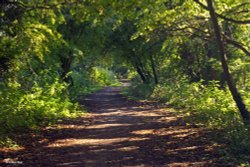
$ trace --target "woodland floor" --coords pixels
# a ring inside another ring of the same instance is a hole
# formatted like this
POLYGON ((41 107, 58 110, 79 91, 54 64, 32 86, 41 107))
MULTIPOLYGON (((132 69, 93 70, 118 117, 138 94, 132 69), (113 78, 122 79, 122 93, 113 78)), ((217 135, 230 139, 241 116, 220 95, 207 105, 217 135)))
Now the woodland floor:
POLYGON ((152 102, 137 102, 128 100, 120 94, 121 87, 107 87, 102 90, 85 98, 80 103, 85 104, 90 112, 87 117, 63 121, 55 126, 44 128, 39 134, 28 135, 21 140, 24 148, 13 150, 1 150, 5 159, 0 164, 0 166, 14 166, 37 167, 41 166, 46 167, 54 166, 67 167, 97 167, 120 166, 156 167, 167 166, 233 166, 229 164, 223 164, 220 152, 223 146, 214 143, 210 137, 210 132, 202 128, 192 125, 187 125, 179 114, 170 109, 152 102))

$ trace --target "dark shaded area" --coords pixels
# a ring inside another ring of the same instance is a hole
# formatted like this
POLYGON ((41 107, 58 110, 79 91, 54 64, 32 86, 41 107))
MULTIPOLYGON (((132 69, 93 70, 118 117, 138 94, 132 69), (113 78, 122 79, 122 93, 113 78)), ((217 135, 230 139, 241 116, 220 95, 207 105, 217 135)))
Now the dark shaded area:
POLYGON ((85 104, 91 113, 90 118, 64 121, 57 127, 46 128, 41 135, 26 139, 31 142, 24 142, 24 150, 5 153, 5 158, 11 158, 23 164, 11 164, 1 163, 6 166, 73 166, 88 166, 98 167, 115 166, 212 166, 231 166, 228 164, 222 164, 218 152, 219 146, 215 146, 212 141, 209 141, 208 132, 196 127, 188 126, 183 122, 181 117, 177 117, 176 113, 164 110, 162 105, 160 106, 155 103, 129 101, 121 95, 119 87, 109 87, 89 96, 81 102, 85 104))

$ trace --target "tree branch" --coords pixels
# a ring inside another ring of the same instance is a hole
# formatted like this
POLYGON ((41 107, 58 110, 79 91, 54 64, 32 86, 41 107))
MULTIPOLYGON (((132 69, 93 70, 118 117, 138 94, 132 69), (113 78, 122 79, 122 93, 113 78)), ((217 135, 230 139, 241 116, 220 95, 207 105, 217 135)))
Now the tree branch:
MULTIPOLYGON (((215 14, 216 16, 227 21, 239 24, 250 24, 250 20, 237 20, 223 16, 223 15, 216 13, 215 14)), ((208 11, 209 10, 207 6, 202 3, 198 0, 192 0, 201 6, 202 8, 207 10, 208 11)))
POLYGON ((233 40, 226 37, 224 37, 224 38, 227 43, 232 45, 237 48, 241 50, 248 56, 250 56, 250 52, 243 46, 244 45, 239 42, 233 40))

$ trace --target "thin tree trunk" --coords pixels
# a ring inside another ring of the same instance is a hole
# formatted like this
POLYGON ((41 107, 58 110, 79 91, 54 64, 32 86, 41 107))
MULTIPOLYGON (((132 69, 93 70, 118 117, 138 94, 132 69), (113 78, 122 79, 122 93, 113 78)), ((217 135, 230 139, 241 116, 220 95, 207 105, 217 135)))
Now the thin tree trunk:
POLYGON ((139 67, 140 66, 135 65, 136 70, 139 75, 140 75, 141 79, 143 82, 143 83, 147 83, 147 80, 142 71, 139 67))
POLYGON ((72 51, 69 51, 68 56, 69 57, 61 57, 61 61, 62 73, 61 77, 63 81, 67 83, 71 86, 73 86, 73 81, 72 77, 68 75, 71 69, 72 57, 72 51))
POLYGON ((250 124, 250 118, 248 110, 247 110, 242 98, 236 87, 233 82, 232 77, 229 71, 227 60, 223 43, 221 36, 221 31, 220 27, 218 23, 217 17, 215 13, 212 0, 207 0, 207 3, 211 19, 211 20, 213 24, 215 36, 221 58, 221 62, 224 74, 225 80, 226 80, 229 87, 229 89, 233 97, 233 98, 237 105, 243 120, 244 124, 250 124))
POLYGON ((145 64, 146 63, 143 64, 141 59, 140 58, 135 56, 136 57, 137 65, 140 67, 141 71, 145 78, 146 82, 144 83, 150 83, 151 77, 151 76, 150 72, 146 69, 145 64))
POLYGON ((147 84, 149 80, 148 79, 145 69, 144 70, 143 65, 141 61, 136 55, 134 52, 131 52, 131 55, 133 55, 133 57, 131 57, 132 63, 134 67, 139 75, 141 79, 144 84, 147 84))
POLYGON ((154 60, 152 55, 150 55, 151 67, 153 72, 154 80, 154 81, 157 86, 158 82, 158 77, 156 72, 154 60))

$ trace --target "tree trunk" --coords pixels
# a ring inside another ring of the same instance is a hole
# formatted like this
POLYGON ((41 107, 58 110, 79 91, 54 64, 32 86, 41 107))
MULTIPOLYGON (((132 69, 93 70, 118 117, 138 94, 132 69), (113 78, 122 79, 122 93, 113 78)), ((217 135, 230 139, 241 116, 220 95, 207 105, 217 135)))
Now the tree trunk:
POLYGON ((154 60, 152 55, 150 55, 151 67, 153 72, 154 80, 154 81, 157 86, 158 82, 158 77, 156 72, 154 60))
POLYGON ((63 81, 67 83, 71 86, 73 86, 73 81, 72 77, 67 74, 69 73, 71 69, 72 57, 72 51, 69 51, 69 55, 66 57, 61 57, 61 61, 62 73, 61 77, 63 81))
POLYGON ((233 82, 231 74, 230 74, 227 62, 227 58, 226 56, 224 47, 223 42, 221 36, 221 31, 214 9, 212 0, 207 0, 207 3, 210 15, 214 30, 216 40, 221 58, 221 62, 224 74, 225 79, 229 87, 229 89, 233 97, 233 98, 237 105, 243 120, 244 124, 250 124, 250 118, 248 110, 247 110, 242 98, 236 87, 233 82))
POLYGON ((143 82, 143 83, 147 83, 147 80, 142 71, 138 65, 135 65, 136 70, 139 75, 140 75, 141 79, 143 82))
POLYGON ((132 63, 134 67, 139 75, 141 79, 144 84, 147 84, 149 80, 148 79, 147 73, 146 72, 141 61, 132 50, 131 55, 133 55, 131 58, 132 63))

